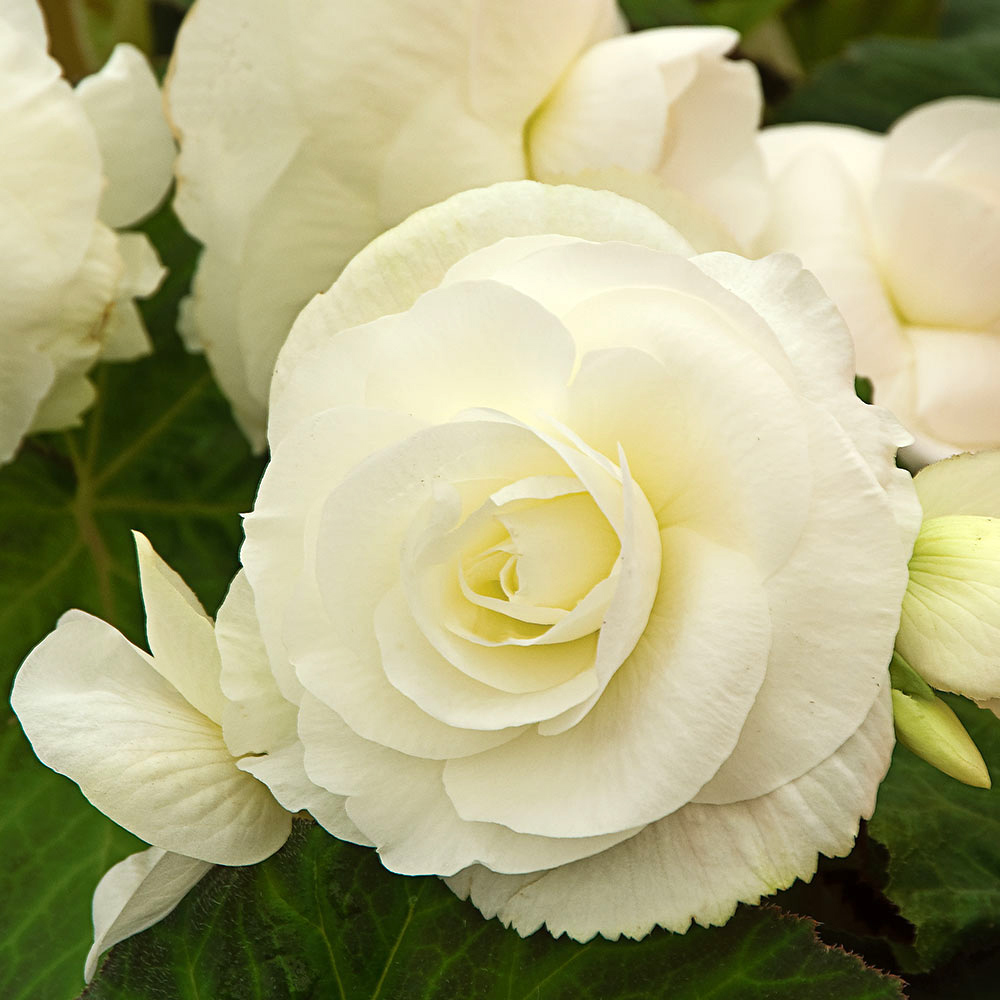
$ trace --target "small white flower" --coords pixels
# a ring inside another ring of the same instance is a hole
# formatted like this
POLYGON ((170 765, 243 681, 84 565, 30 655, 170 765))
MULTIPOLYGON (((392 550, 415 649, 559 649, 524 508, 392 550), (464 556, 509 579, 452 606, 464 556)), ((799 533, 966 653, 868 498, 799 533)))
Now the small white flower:
POLYGON ((582 185, 610 186, 678 213, 722 246, 731 216, 747 224, 737 237, 750 236, 764 215, 763 174, 754 138, 761 107, 760 83, 750 63, 725 60, 738 35, 724 28, 664 29, 628 35, 615 0, 369 0, 361 5, 347 0, 198 0, 181 30, 167 89, 171 117, 181 140, 176 208, 185 225, 205 246, 183 324, 189 342, 200 342, 240 424, 256 447, 263 447, 268 390, 275 359, 297 313, 313 295, 327 289, 347 262, 369 241, 416 210, 463 190, 505 180, 577 178, 582 185))
POLYGON ((222 660, 214 626, 184 582, 155 554, 147 539, 136 534, 150 654, 134 646, 109 624, 77 610, 62 616, 56 629, 29 654, 16 677, 10 701, 39 759, 76 782, 90 801, 110 818, 155 847, 209 863, 240 865, 263 860, 283 844, 290 830, 290 817, 264 785, 240 768, 249 749, 230 750, 222 733, 226 702, 220 683, 222 660))
POLYGON ((877 401, 893 410, 918 440, 906 460, 917 465, 961 451, 1000 446, 1000 410, 995 401, 1000 372, 1000 123, 1000 101, 977 98, 951 98, 925 105, 902 117, 884 137, 846 126, 800 125, 766 129, 760 139, 773 183, 774 213, 756 249, 763 253, 789 249, 801 256, 843 312, 855 340, 859 373, 873 379, 877 401))
MULTIPOLYGON (((895 448, 909 439, 889 413, 855 398, 850 336, 814 279, 789 255, 753 262, 723 252, 698 256, 654 212, 610 194, 521 182, 468 192, 417 214, 373 243, 302 313, 278 361, 269 430, 272 453, 246 533, 242 559, 273 678, 258 670, 239 700, 248 732, 269 733, 277 769, 298 767, 297 746, 312 785, 295 793, 325 800, 331 830, 374 845, 392 871, 446 875, 455 891, 526 934, 542 925, 580 940, 726 921, 738 905, 813 874, 818 853, 843 854, 851 848, 860 817, 870 815, 893 743, 887 672, 919 513, 910 477, 893 466, 895 448)), ((268 783, 269 754, 254 759, 254 773, 268 783)))
POLYGON ((116 235, 112 228, 131 224, 153 209, 169 187, 174 146, 160 109, 158 88, 144 57, 131 46, 118 45, 105 67, 72 90, 47 52, 44 25, 34 0, 10 0, 0 11, 0 297, 0 464, 11 459, 25 433, 70 427, 93 400, 93 388, 85 376, 98 357, 125 360, 149 351, 148 339, 132 299, 155 291, 163 272, 152 246, 142 234, 116 235))

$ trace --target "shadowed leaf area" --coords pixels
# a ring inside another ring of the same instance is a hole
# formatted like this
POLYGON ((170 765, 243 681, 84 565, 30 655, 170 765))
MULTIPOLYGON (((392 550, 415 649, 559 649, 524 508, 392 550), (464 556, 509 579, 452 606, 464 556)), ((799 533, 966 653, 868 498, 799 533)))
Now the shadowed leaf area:
POLYGON ((215 868, 164 922, 114 948, 84 996, 88 1000, 273 1000, 321 998, 344 1000, 502 1000, 639 1000, 645 998, 736 1000, 899 1000, 901 983, 863 966, 858 958, 819 944, 811 923, 770 908, 743 908, 725 928, 695 928, 681 936, 658 931, 641 942, 595 940, 581 945, 540 932, 525 940, 456 898, 439 879, 396 876, 384 870, 373 851, 336 841, 314 824, 299 823, 284 850, 259 866, 241 869, 215 868))
MULTIPOLYGON (((898 744, 889 775, 880 790, 877 810, 869 826, 870 834, 889 850, 887 895, 916 929, 915 949, 897 949, 902 967, 922 971, 951 957, 958 949, 995 948, 1000 917, 1000 795, 997 790, 973 789, 943 775, 898 744)), ((1000 719, 961 698, 945 696, 980 749, 995 783, 1000 779, 1000 719)))
POLYGON ((238 514, 250 508, 263 463, 250 457, 202 358, 187 354, 174 331, 178 300, 188 286, 196 248, 166 210, 145 226, 171 270, 163 288, 143 309, 156 349, 151 357, 135 363, 103 366, 94 373, 98 400, 78 430, 28 439, 15 462, 0 469, 0 673, 4 694, 0 734, 5 809, 0 814, 0 899, 0 995, 6 1000, 68 1000, 80 992, 84 959, 91 940, 90 903, 94 886, 107 867, 142 845, 91 807, 71 782, 47 770, 34 756, 7 704, 7 693, 20 661, 68 609, 77 607, 108 620, 138 644, 143 644, 143 620, 131 528, 145 532, 161 554, 188 580, 212 613, 218 605, 236 567, 241 533, 238 514))

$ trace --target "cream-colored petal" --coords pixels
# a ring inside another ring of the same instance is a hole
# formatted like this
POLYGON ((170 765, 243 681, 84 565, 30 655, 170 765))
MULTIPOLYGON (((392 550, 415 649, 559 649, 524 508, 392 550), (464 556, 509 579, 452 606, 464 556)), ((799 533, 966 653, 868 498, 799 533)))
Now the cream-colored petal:
POLYGON ((262 638, 254 604, 254 596, 244 572, 240 571, 233 580, 217 615, 215 637, 221 661, 219 681, 224 697, 222 725, 226 745, 234 756, 270 752, 297 740, 297 706, 282 695, 274 676, 262 638))
POLYGON ((121 941, 148 928, 170 914, 187 893, 213 866, 209 863, 153 847, 130 856, 112 867, 102 878, 95 891, 93 902, 94 941, 86 959, 84 978, 89 983, 97 970, 99 959, 105 951, 121 941))
POLYGON ((350 470, 372 452, 376 452, 414 432, 421 424, 407 416, 345 408, 322 412, 299 424, 272 452, 271 460, 260 485, 254 509, 244 520, 245 539, 240 558, 255 597, 255 611, 274 677, 285 699, 297 704, 303 688, 289 659, 289 641, 308 647, 310 634, 318 632, 315 639, 322 648, 327 644, 323 631, 324 616, 314 576, 318 523, 323 501, 350 470), (286 620, 293 616, 300 625, 292 628, 286 620))
POLYGON ((32 425, 39 400, 45 396, 53 382, 54 373, 51 361, 38 351, 16 344, 5 344, 0 355, 0 465, 10 460, 17 450, 22 438, 32 425))
POLYGON ((911 548, 902 542, 893 507, 866 464, 828 414, 808 406, 803 412, 809 423, 814 482, 809 523, 788 563, 769 579, 767 589, 774 632, 767 672, 736 749, 694 801, 721 804, 766 794, 814 768, 857 730, 882 692, 889 686, 888 668, 908 576, 905 565, 911 548), (836 564, 836 573, 825 571, 836 564))
POLYGON ((330 792, 310 780, 304 768, 304 748, 298 740, 265 755, 245 757, 239 761, 239 767, 265 784, 280 803, 291 812, 306 810, 329 832, 339 839, 365 846, 375 846, 357 827, 347 814, 345 797, 330 792))
POLYGON ((312 780, 346 792, 348 815, 378 847, 381 861, 391 870, 406 874, 452 874, 476 859, 500 871, 524 871, 586 857, 632 835, 632 830, 599 837, 553 838, 526 836, 496 824, 468 822, 458 817, 441 784, 442 762, 410 757, 361 740, 337 715, 307 695, 303 701, 301 722, 306 752, 306 765, 312 780))
POLYGON ((808 880, 815 872, 819 853, 841 857, 852 849, 860 820, 872 815, 878 785, 888 768, 894 739, 887 685, 860 728, 835 752, 804 775, 765 796, 719 806, 689 804, 616 847, 576 863, 523 876, 503 876, 482 867, 471 868, 445 881, 461 898, 470 898, 488 918, 495 916, 525 937, 544 924, 550 932, 584 942, 594 936, 641 938, 657 925, 682 934, 693 921, 702 925, 721 924, 730 918, 739 902, 753 903, 801 878, 808 880))
POLYGON ((195 709, 150 666, 149 658, 108 625, 81 612, 68 612, 55 630, 33 650, 17 674, 11 702, 37 755, 45 764, 75 780, 92 803, 109 817, 151 844, 214 864, 250 864, 267 857, 283 844, 290 830, 290 818, 261 783, 239 770, 223 741, 220 727, 195 709))
POLYGON ((992 205, 971 193, 932 179, 888 176, 877 189, 872 211, 873 232, 882 273, 903 321, 913 325, 984 329, 1000 321, 1000 290, 993 278, 1000 268, 1000 202, 992 205))
POLYGON ((134 224, 152 212, 164 197, 171 183, 175 146, 163 113, 160 92, 146 57, 134 46, 119 43, 101 70, 77 84, 76 94, 96 133, 107 184, 102 195, 99 217, 109 225, 116 228, 134 224))
POLYGON ((525 181, 460 194, 442 204, 423 210, 377 239, 352 261, 329 292, 316 298, 300 315, 277 362, 272 394, 276 401, 299 358, 338 331, 410 308, 421 294, 439 285, 449 268, 471 252, 510 237, 557 233, 592 240, 619 240, 680 253, 687 243, 651 209, 607 192, 590 191, 569 186, 553 187, 525 181))
POLYGON ((470 820, 501 823, 521 832, 558 837, 572 837, 619 831, 661 818, 689 801, 732 752, 765 674, 771 631, 763 583, 749 560, 680 526, 664 532, 661 585, 645 631, 628 660, 615 674, 598 702, 574 727, 549 737, 530 730, 488 753, 446 762, 444 785, 459 815, 470 820))
POLYGON ((903 417, 911 420, 914 431, 936 440, 950 443, 952 451, 1000 447, 1000 408, 997 404, 997 386, 1000 375, 1000 326, 995 330, 975 330, 911 327, 905 331, 913 347, 913 409, 903 417))
POLYGON ((0 0, 0 18, 10 24, 14 29, 28 37, 36 48, 43 52, 47 50, 48 41, 45 23, 41 7, 36 0, 0 0))
POLYGON ((366 406, 409 415, 427 423, 441 423, 472 407, 497 409, 517 418, 531 419, 542 407, 551 412, 570 378, 575 358, 573 339, 559 321, 533 300, 497 282, 460 282, 427 293, 406 313, 386 316, 369 324, 341 332, 302 356, 272 396, 271 441, 280 440, 297 418, 336 406, 366 406))
POLYGON ((941 158, 970 134, 980 130, 1000 130, 1000 103, 993 99, 972 97, 956 97, 930 102, 913 109, 894 123, 887 136, 884 169, 887 174, 917 174, 934 172, 941 158))
POLYGON ((221 726, 224 700, 219 681, 221 663, 215 639, 213 622, 204 611, 197 598, 179 575, 160 558, 144 535, 134 531, 145 612, 147 638, 152 655, 151 666, 200 713, 221 726))
POLYGON ((925 467, 913 479, 925 519, 948 515, 978 515, 1000 519, 1000 450, 970 454, 961 454, 925 467))
POLYGON ((124 265, 124 272, 118 284, 116 302, 105 324, 102 359, 112 361, 132 360, 150 353, 153 346, 133 297, 146 297, 156 292, 165 276, 166 272, 152 243, 144 233, 120 233, 118 237, 118 250, 124 265))

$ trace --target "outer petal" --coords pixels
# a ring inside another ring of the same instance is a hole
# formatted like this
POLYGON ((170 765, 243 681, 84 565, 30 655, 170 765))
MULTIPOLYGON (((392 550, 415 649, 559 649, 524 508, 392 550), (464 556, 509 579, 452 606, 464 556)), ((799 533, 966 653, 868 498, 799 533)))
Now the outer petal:
POLYGON ((902 116, 892 127, 887 138, 884 166, 886 174, 915 174, 933 171, 941 157, 970 134, 977 131, 1000 129, 1000 103, 993 99, 970 97, 940 99, 921 106, 902 116))
POLYGON ((101 201, 100 216, 108 225, 116 228, 131 225, 152 212, 165 195, 171 183, 175 146, 163 114, 159 89, 145 56, 131 45, 118 44, 102 70, 78 83, 76 93, 96 133, 107 183, 101 201))
POLYGON ((747 720, 735 752, 697 796, 696 801, 721 804, 764 795, 813 768, 858 730, 880 693, 889 687, 888 667, 907 580, 906 561, 910 549, 902 543, 892 507, 869 470, 828 415, 814 410, 810 415, 814 489, 810 521, 787 565, 767 581, 774 634, 766 678, 747 720), (841 539, 851 536, 849 548, 841 539), (836 573, 822 571, 836 565, 836 573))
POLYGON ((1000 445, 1000 408, 997 404, 997 386, 1000 373, 1000 326, 995 330, 965 330, 953 328, 908 328, 907 334, 913 344, 913 392, 912 409, 903 415, 920 436, 951 443, 950 450, 988 448, 1000 445))
POLYGON ((307 695, 303 702, 301 722, 308 773, 313 780, 350 794, 346 804, 350 817, 377 845, 382 862, 391 870, 406 874, 452 874, 476 860, 497 871, 521 871, 564 863, 599 852, 633 834, 631 830, 603 836, 576 838, 550 838, 522 835, 499 824, 467 822, 458 816, 441 783, 442 763, 404 755, 361 739, 325 706, 307 695))
POLYGON ((159 287, 166 272, 152 243, 144 233, 119 233, 118 238, 118 249, 126 269, 118 284, 116 302, 107 320, 104 332, 105 340, 102 350, 102 358, 109 361, 132 360, 150 353, 152 346, 141 315, 133 299, 152 295, 159 287))
POLYGON ((800 778, 762 797, 722 806, 690 805, 650 826, 625 843, 587 859, 549 871, 523 876, 503 876, 476 866, 445 881, 462 898, 468 897, 489 917, 495 916, 525 937, 545 923, 551 933, 584 941, 596 935, 641 938, 657 925, 683 933, 693 921, 705 925, 725 923, 741 901, 753 902, 815 872, 818 852, 836 857, 850 852, 860 821, 873 813, 877 788, 888 767, 894 740, 887 686, 857 732, 837 751, 800 778))
POLYGON ((195 596, 178 574, 160 558, 144 535, 134 531, 146 617, 146 632, 152 656, 152 665, 199 713, 221 725, 224 699, 219 683, 220 661, 212 623, 195 596))
POLYGON ((224 744, 220 728, 189 705, 149 664, 147 656, 105 623, 79 612, 68 612, 57 627, 29 656, 16 677, 11 702, 41 761, 72 778, 94 805, 138 836, 166 849, 215 863, 250 864, 267 857, 283 844, 290 830, 290 818, 259 782, 239 770, 224 744))
MULTIPOLYGON (((410 308, 421 294, 439 285, 449 268, 470 253, 509 237, 556 233, 591 240, 619 240, 688 255, 691 248, 677 232, 650 209, 607 192, 590 191, 569 186, 553 187, 524 181, 515 185, 499 184, 487 189, 466 192, 415 214, 393 230, 378 238, 352 261, 329 292, 316 298, 301 314, 279 358, 272 387, 272 406, 278 406, 289 374, 309 350, 338 331, 410 308)), ((272 431, 271 448, 289 422, 286 418, 272 431)))
POLYGON ((0 18, 7 22, 16 30, 29 38, 34 46, 41 51, 47 51, 48 41, 43 14, 37 0, 0 0, 0 18))
POLYGON ((982 329, 1000 321, 1000 288, 993 279, 1000 269, 1000 205, 987 203, 976 195, 933 179, 887 177, 877 190, 872 208, 872 226, 881 269, 897 308, 906 321, 915 325, 982 329))
POLYGON ((925 519, 948 515, 978 515, 1000 519, 1000 451, 958 455, 925 467, 913 479, 925 519))
POLYGON ((0 357, 0 465, 13 458, 22 438, 31 426, 39 400, 44 397, 53 381, 54 374, 52 362, 41 353, 21 345, 4 343, 0 357))
POLYGON ((111 868, 102 878, 95 891, 93 903, 94 942, 87 956, 84 975, 88 984, 95 974, 100 956, 117 943, 148 928, 168 915, 191 889, 211 868, 212 864, 153 847, 132 855, 111 868))

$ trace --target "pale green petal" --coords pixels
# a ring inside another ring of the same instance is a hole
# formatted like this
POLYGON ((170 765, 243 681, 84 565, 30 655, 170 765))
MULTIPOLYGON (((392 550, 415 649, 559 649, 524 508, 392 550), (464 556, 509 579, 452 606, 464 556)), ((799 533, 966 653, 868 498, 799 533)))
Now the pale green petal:
POLYGON ((904 601, 896 649, 927 682, 939 689, 958 692, 976 700, 988 700, 1000 696, 1000 519, 966 515, 936 517, 924 522, 910 562, 910 580, 904 601))

